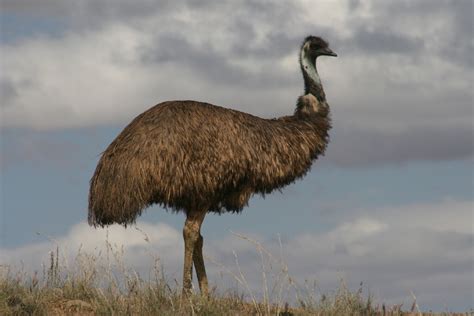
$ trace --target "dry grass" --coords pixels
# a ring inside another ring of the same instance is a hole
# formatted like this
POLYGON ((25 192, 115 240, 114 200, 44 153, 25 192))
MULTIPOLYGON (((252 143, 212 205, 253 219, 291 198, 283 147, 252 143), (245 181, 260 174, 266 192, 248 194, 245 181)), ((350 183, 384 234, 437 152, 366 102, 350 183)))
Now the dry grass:
POLYGON ((221 265, 222 273, 227 273, 239 284, 240 292, 236 290, 219 293, 215 288, 207 300, 196 294, 184 300, 180 297, 181 289, 177 284, 171 286, 170 282, 166 280, 157 260, 150 277, 145 280, 136 272, 126 267, 123 260, 123 249, 114 247, 107 241, 106 262, 100 261, 98 256, 85 253, 79 250, 73 264, 67 264, 65 260, 60 260, 61 254, 58 248, 51 252, 49 263, 43 266, 42 273, 28 273, 20 270, 16 271, 8 266, 0 266, 0 315, 94 315, 98 314, 139 315, 279 315, 283 316, 298 315, 432 315, 419 311, 415 296, 409 311, 403 311, 401 305, 387 306, 374 303, 372 297, 364 294, 362 285, 355 291, 350 291, 343 281, 334 293, 319 295, 315 285, 299 285, 288 275, 288 268, 281 258, 276 258, 258 242, 240 234, 233 234, 238 237, 254 244, 261 260, 262 283, 261 298, 253 292, 240 268, 237 255, 235 255, 237 273, 221 265), (296 296, 291 307, 286 303, 290 292, 296 296))

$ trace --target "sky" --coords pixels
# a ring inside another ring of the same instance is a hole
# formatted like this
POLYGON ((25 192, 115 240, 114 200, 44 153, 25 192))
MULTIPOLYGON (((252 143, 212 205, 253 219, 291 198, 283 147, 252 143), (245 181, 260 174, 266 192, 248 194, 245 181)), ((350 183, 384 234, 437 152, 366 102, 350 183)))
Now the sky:
POLYGON ((106 239, 124 247, 126 263, 141 272, 151 268, 157 257, 170 279, 181 279, 183 214, 168 213, 156 205, 145 212, 135 226, 124 229, 118 226, 94 230, 86 224, 89 180, 104 149, 130 120, 151 106, 167 100, 188 99, 204 101, 268 118, 292 114, 297 97, 303 93, 303 82, 298 63, 298 48, 308 34, 325 37, 339 58, 318 58, 318 68, 332 112, 333 127, 326 155, 316 161, 306 178, 266 197, 254 196, 242 214, 209 215, 203 224, 204 248, 211 284, 216 284, 240 266, 255 296, 262 290, 262 270, 258 247, 238 234, 254 239, 288 265, 288 273, 302 284, 306 281, 316 282, 321 292, 334 291, 342 277, 353 290, 362 282, 378 302, 411 304, 415 294, 421 310, 464 311, 473 307, 474 293, 473 208, 474 202, 473 139, 473 1, 422 0, 408 1, 343 0, 339 1, 218 1, 84 0, 71 2, 47 0, 0 0, 0 112, 1 175, 0 190, 0 264, 13 265, 20 263, 28 269, 39 269, 58 244, 67 258, 73 258, 79 249, 93 252, 104 247, 106 239))

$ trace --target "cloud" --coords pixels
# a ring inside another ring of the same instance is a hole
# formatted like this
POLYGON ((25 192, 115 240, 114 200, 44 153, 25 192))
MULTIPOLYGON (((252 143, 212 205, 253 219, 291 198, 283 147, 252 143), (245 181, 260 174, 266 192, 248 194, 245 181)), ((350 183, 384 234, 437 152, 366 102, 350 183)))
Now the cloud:
MULTIPOLYGON (((58 35, 58 30, 51 27, 51 21, 53 26, 65 28, 63 31, 81 31, 100 28, 106 24, 116 21, 125 21, 130 24, 135 19, 145 17, 156 13, 157 11, 165 13, 170 4, 168 1, 137 0, 133 4, 124 0, 116 0, 112 5, 109 1, 103 0, 96 1, 92 0, 87 0, 73 3, 59 2, 52 0, 6 0, 2 2, 2 11, 12 15, 20 21, 28 23, 28 19, 32 19, 40 25, 44 25, 45 20, 49 20, 48 26, 41 31, 44 33, 58 35)), ((15 23, 11 26, 18 28, 17 32, 21 37, 21 27, 15 23)), ((33 35, 38 36, 37 32, 28 35, 33 35)))
MULTIPOLYGON (((394 304, 404 302, 407 306, 411 301, 410 291, 414 291, 418 297, 418 302, 423 310, 431 309, 440 310, 447 308, 457 310, 467 310, 471 307, 473 247, 473 201, 446 200, 436 204, 417 204, 378 209, 356 210, 349 213, 326 232, 309 232, 280 237, 281 243, 275 238, 270 238, 253 233, 244 233, 244 239, 232 235, 216 240, 205 238, 205 253, 211 281, 219 284, 219 288, 233 286, 235 282, 228 272, 239 275, 239 267, 255 295, 259 295, 262 289, 262 263, 257 246, 246 239, 257 240, 271 253, 273 257, 264 256, 265 269, 270 282, 275 282, 282 267, 280 259, 287 263, 290 276, 301 284, 306 280, 317 282, 319 288, 326 292, 335 288, 340 277, 345 278, 350 285, 356 287, 361 281, 368 286, 377 300, 394 304)), ((179 279, 181 275, 183 245, 181 232, 167 224, 139 222, 137 228, 113 226, 107 229, 94 229, 83 223, 73 226, 66 236, 14 249, 2 249, 0 259, 1 264, 14 264, 22 261, 26 268, 32 269, 42 261, 47 264, 50 251, 58 245, 70 263, 79 249, 84 253, 107 254, 106 239, 113 250, 122 254, 127 267, 132 268, 145 275, 153 268, 157 257, 169 279, 179 279)))
POLYGON ((421 50, 423 47, 423 41, 419 39, 418 40, 405 37, 398 34, 385 31, 370 31, 362 29, 355 33, 352 39, 351 47, 357 47, 365 53, 373 54, 374 53, 388 53, 392 54, 397 53, 409 54, 421 50))
POLYGON ((111 7, 106 1, 87 1, 78 6, 80 11, 46 1, 7 1, 3 6, 4 11, 18 16, 27 15, 60 17, 69 24, 60 35, 51 36, 52 27, 45 27, 43 35, 36 33, 2 45, 2 73, 0 77, 2 96, 2 118, 0 122, 3 128, 54 129, 108 125, 122 125, 150 106, 169 99, 195 99, 213 103, 267 117, 284 115, 292 112, 296 98, 303 90, 297 62, 297 50, 303 37, 309 33, 325 35, 340 55, 338 59, 320 59, 319 68, 333 112, 334 130, 328 158, 335 164, 346 167, 377 163, 397 163, 414 160, 446 160, 472 157, 472 68, 470 33, 473 25, 468 13, 473 3, 460 1, 454 7, 444 2, 423 1, 412 4, 405 2, 395 4, 370 1, 355 1, 313 4, 307 1, 262 4, 249 0, 241 4, 206 1, 196 4, 180 1, 175 3, 142 1, 133 5, 123 0, 111 7), (382 144, 374 150, 373 143, 382 144))
MULTIPOLYGON (((42 235, 41 239, 45 238, 49 240, 19 247, 14 249, 3 249, 0 253, 0 263, 14 265, 21 263, 27 271, 40 270, 40 264, 48 264, 51 251, 60 250, 60 257, 63 267, 73 267, 76 256, 80 253, 91 254, 100 259, 97 263, 99 265, 107 262, 107 254, 109 257, 122 254, 122 250, 126 250, 121 258, 127 266, 141 272, 148 272, 153 266, 155 259, 160 257, 167 258, 166 267, 175 267, 181 264, 182 258, 182 235, 175 229, 165 224, 158 223, 154 224, 140 223, 140 227, 126 229, 121 226, 115 225, 105 229, 93 229, 85 223, 80 223, 73 226, 65 236, 56 238, 42 235)), ((113 259, 108 262, 115 264, 121 264, 113 259)), ((174 269, 170 268, 170 273, 178 273, 174 269)))
POLYGON ((472 157, 474 153, 472 130, 466 126, 461 128, 439 127, 416 127, 402 131, 387 131, 381 130, 377 133, 372 130, 361 127, 340 126, 336 122, 331 142, 326 154, 326 162, 341 167, 364 167, 387 164, 401 164, 411 161, 433 161, 454 160, 463 157, 472 157))
POLYGON ((5 78, 2 78, 4 79, 0 81, 0 95, 5 102, 2 102, 1 106, 7 106, 10 100, 18 96, 18 92, 16 86, 10 81, 5 78))
POLYGON ((415 36, 422 35, 424 40, 428 44, 426 48, 432 51, 441 58, 464 67, 472 68, 474 64, 471 52, 474 47, 474 43, 470 40, 473 28, 472 13, 474 6, 473 2, 468 0, 463 0, 454 2, 444 1, 435 1, 424 0, 415 2, 381 2, 371 1, 372 8, 377 17, 376 21, 380 25, 387 24, 383 21, 390 18, 392 26, 402 30, 406 34, 411 34, 415 36), (420 23, 420 19, 430 21, 430 27, 422 30, 417 27, 420 23))

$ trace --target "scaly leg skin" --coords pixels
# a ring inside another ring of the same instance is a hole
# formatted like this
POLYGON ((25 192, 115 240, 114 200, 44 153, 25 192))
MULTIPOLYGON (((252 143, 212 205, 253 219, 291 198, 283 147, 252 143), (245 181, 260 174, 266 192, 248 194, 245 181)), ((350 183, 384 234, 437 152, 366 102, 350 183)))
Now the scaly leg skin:
POLYGON ((192 283, 192 267, 193 263, 192 261, 194 244, 195 244, 194 234, 193 233, 186 223, 186 224, 183 230, 184 244, 184 258, 183 281, 183 298, 187 297, 191 293, 192 283))
POLYGON ((183 235, 185 247, 184 252, 183 284, 183 298, 187 297, 191 293, 192 285, 192 275, 193 259, 194 249, 199 238, 200 234, 200 228, 205 216, 206 212, 189 212, 187 216, 183 231, 183 235))
POLYGON ((203 244, 203 237, 199 232, 199 236, 195 244, 194 248, 193 259, 199 284, 201 295, 207 299, 209 295, 208 288, 208 281, 206 273, 204 261, 202 252, 203 244))

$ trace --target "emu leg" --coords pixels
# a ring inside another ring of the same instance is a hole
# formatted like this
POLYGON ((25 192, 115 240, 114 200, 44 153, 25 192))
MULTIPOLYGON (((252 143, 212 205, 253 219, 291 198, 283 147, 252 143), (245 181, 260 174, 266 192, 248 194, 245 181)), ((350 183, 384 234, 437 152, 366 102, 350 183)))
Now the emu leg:
POLYGON ((196 243, 199 238, 200 234, 200 229, 203 219, 204 221, 205 212, 188 212, 186 220, 183 231, 183 235, 185 247, 184 256, 183 283, 183 297, 189 295, 191 291, 192 285, 192 278, 193 256, 194 250, 196 243))
POLYGON ((205 267, 202 251, 203 245, 203 237, 199 232, 199 236, 197 240, 194 248, 193 259, 194 263, 201 293, 203 297, 208 297, 208 282, 205 267))

